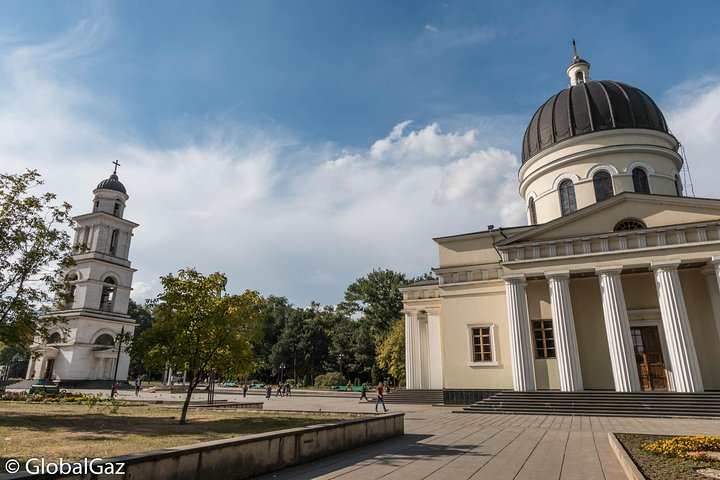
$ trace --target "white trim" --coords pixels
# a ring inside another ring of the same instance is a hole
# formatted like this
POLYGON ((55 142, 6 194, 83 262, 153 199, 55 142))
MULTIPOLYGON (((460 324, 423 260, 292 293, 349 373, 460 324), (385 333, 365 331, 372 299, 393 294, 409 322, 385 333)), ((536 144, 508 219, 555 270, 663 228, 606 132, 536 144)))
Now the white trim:
POLYGON ((557 190, 561 182, 566 179, 570 179, 573 183, 573 184, 577 183, 580 179, 577 174, 571 173, 564 173, 560 175, 554 180, 553 186, 553 190, 557 190))
POLYGON ((656 175, 653 167, 647 163, 643 161, 634 161, 628 165, 624 172, 630 174, 632 174, 633 169, 638 167, 643 168, 648 175, 648 177, 651 175, 656 175))
POLYGON ((599 171, 604 170, 608 172, 611 176, 616 175, 619 173, 616 167, 612 165, 608 164, 598 164, 590 169, 586 175, 586 179, 592 179, 595 173, 599 171))
POLYGON ((468 350, 468 367, 487 367, 498 366, 498 363, 496 355, 495 340, 495 325, 490 323, 479 323, 477 324, 471 324, 467 325, 467 330, 468 336, 467 340, 468 350), (492 361, 482 361, 478 362, 474 361, 473 340, 472 328, 490 328, 490 335, 491 345, 490 343, 492 361))

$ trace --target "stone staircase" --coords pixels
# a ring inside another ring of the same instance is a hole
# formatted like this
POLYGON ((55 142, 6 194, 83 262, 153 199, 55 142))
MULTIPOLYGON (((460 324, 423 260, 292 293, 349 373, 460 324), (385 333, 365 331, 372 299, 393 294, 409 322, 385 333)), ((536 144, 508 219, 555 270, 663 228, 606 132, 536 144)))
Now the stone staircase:
POLYGON ((398 389, 398 390, 393 389, 390 393, 385 393, 385 403, 388 404, 392 403, 399 404, 444 404, 443 390, 398 389))
POLYGON ((616 392, 564 392, 500 392, 472 405, 463 408, 464 412, 473 413, 524 414, 560 415, 622 416, 645 417, 720 417, 720 392, 698 393, 694 394, 667 392, 620 393, 616 392))

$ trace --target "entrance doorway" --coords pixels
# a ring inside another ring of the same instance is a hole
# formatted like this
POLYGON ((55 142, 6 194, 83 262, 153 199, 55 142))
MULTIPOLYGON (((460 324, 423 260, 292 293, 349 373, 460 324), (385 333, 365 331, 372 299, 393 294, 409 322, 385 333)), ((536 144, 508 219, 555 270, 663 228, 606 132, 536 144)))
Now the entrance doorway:
POLYGON ((644 391, 668 391, 668 384, 658 326, 639 326, 637 327, 631 327, 631 332, 638 371, 640 379, 641 389, 644 391))
POLYGON ((55 359, 47 359, 46 369, 43 376, 43 380, 51 381, 54 368, 54 365, 55 359))

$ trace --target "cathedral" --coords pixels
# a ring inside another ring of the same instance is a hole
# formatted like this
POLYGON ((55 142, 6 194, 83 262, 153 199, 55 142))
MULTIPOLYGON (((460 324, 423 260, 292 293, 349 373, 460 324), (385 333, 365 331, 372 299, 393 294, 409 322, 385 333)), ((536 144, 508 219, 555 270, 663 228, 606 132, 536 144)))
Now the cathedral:
POLYGON ((687 196, 681 176, 683 161, 678 140, 673 136, 660 109, 644 91, 619 81, 590 80, 590 64, 576 54, 567 70, 570 85, 548 99, 532 116, 522 142, 522 163, 518 173, 519 193, 525 204, 528 225, 459 234, 434 239, 440 253, 435 282, 420 282, 402 289, 404 302, 407 388, 465 392, 465 398, 483 398, 482 392, 502 390, 529 392, 538 390, 642 392, 661 391, 693 393, 720 389, 720 200, 687 196))
POLYGON ((123 218, 126 202, 129 198, 125 187, 118 179, 116 162, 115 170, 108 179, 101 181, 93 192, 93 212, 73 217, 76 225, 74 243, 77 251, 74 255, 75 265, 65 272, 68 289, 68 301, 64 308, 51 313, 63 320, 50 330, 47 341, 37 340, 30 348, 33 353, 25 379, 54 382, 64 386, 78 385, 97 380, 112 381, 117 370, 117 381, 127 381, 130 356, 123 350, 118 354, 116 336, 121 332, 132 334, 136 324, 127 314, 134 270, 128 258, 133 229, 139 225, 123 218))

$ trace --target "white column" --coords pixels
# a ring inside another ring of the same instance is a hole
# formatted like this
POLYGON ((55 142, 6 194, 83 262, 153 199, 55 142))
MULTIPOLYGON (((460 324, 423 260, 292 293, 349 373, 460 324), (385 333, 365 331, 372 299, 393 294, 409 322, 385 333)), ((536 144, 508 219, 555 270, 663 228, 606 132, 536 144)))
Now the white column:
POLYGON ((417 330, 415 327, 416 320, 414 314, 410 312, 405 312, 405 342, 406 354, 405 358, 406 370, 406 389, 415 389, 420 387, 416 383, 416 372, 420 367, 416 362, 416 352, 419 346, 415 333, 417 330))
POLYGON ((703 392, 703 385, 686 307, 677 268, 681 261, 662 261, 660 262, 652 262, 650 267, 654 272, 662 319, 673 377, 675 390, 679 392, 703 392))
POLYGON ((613 266, 595 268, 599 278, 605 324, 616 392, 633 392, 640 391, 639 377, 630 332, 629 322, 620 275, 622 266, 613 266))
POLYGON ((572 308, 569 286, 569 271, 547 272, 545 275, 548 280, 550 294, 554 336, 560 381, 560 387, 562 391, 583 391, 583 385, 572 308))
POLYGON ((526 282, 523 275, 504 278, 506 287, 508 320, 512 362, 513 385, 515 391, 535 391, 536 387, 533 356, 530 335, 530 328, 526 292, 526 282))
POLYGON ((430 371, 429 370, 430 389, 443 389, 443 370, 442 347, 442 341, 440 321, 440 313, 439 309, 427 309, 427 317, 428 327, 430 371))

